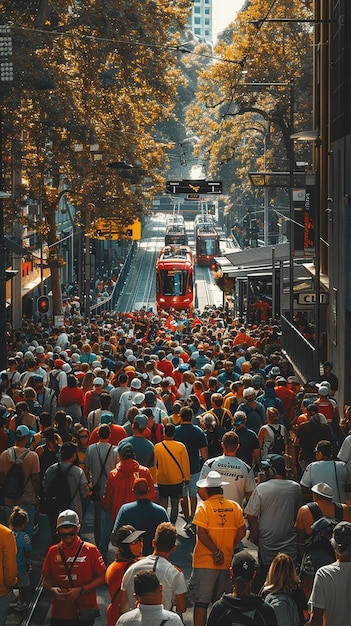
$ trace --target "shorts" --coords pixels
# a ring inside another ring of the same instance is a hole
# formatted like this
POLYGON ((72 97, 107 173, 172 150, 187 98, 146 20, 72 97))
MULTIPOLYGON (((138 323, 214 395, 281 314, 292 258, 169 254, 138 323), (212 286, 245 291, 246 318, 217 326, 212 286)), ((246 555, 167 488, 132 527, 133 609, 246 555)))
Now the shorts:
POLYGON ((197 495, 197 486, 196 484, 199 479, 200 473, 199 471, 198 473, 192 474, 190 475, 190 479, 189 484, 188 484, 184 486, 183 495, 184 496, 196 497, 197 495))
POLYGON ((232 591, 232 585, 229 570, 225 569, 193 568, 188 584, 189 598, 196 606, 207 608, 209 604, 213 603, 222 597, 223 593, 227 593, 232 591))
POLYGON ((158 487, 159 496, 165 498, 165 497, 176 498, 181 498, 183 489, 183 485, 184 484, 181 483, 177 484, 173 484, 169 485, 165 484, 159 484, 158 487))

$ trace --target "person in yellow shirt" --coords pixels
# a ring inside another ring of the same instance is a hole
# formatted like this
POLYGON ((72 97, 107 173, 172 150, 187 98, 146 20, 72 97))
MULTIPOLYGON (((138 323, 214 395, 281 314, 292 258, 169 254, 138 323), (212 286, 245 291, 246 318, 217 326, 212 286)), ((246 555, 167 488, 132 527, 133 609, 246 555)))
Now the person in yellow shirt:
POLYGON ((246 534, 246 528, 242 508, 235 502, 223 497, 223 486, 228 484, 217 471, 211 470, 206 478, 197 481, 198 493, 202 500, 196 511, 193 522, 197 529, 197 537, 193 555, 192 572, 189 584, 189 589, 192 593, 194 602, 194 626, 205 626, 209 604, 214 602, 231 589, 230 567, 234 551, 246 534))
POLYGON ((175 525, 177 519, 179 507, 179 501, 182 495, 183 485, 190 482, 190 465, 188 453, 184 444, 174 440, 175 430, 175 425, 171 423, 167 423, 164 429, 165 437, 164 441, 156 444, 154 449, 156 473, 156 481, 158 485, 159 495, 159 504, 167 510, 169 498, 171 504, 170 521, 175 525))
POLYGON ((5 626, 9 607, 10 597, 10 591, 17 581, 17 564, 16 555, 17 551, 15 537, 11 530, 0 523, 0 626, 5 626))

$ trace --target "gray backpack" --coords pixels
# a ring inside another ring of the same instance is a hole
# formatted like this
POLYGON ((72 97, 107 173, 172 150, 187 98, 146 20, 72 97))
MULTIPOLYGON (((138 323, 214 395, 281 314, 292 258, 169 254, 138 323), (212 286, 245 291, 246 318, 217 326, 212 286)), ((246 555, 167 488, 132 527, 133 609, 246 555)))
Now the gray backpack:
POLYGON ((276 615, 277 623, 281 626, 300 626, 300 620, 296 602, 287 594, 283 592, 271 592, 264 599, 273 608, 276 615))

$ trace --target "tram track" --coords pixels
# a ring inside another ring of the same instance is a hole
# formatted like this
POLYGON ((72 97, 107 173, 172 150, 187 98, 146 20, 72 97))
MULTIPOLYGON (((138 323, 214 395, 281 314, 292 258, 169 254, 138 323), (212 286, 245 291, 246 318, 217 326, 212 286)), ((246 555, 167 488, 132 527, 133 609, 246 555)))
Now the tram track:
MULTIPOLYGON (((116 310, 123 312, 128 312, 146 307, 151 307, 156 310, 155 300, 156 284, 155 267, 159 252, 164 244, 165 221, 160 214, 148 220, 144 229, 143 238, 138 247, 134 260, 128 273, 124 288, 116 305, 116 310)), ((212 273, 208 267, 196 266, 195 273, 195 307, 202 309, 206 306, 218 306, 222 304, 222 293, 214 283, 212 273)), ((186 229, 190 248, 194 251, 193 223, 186 222, 186 229)))

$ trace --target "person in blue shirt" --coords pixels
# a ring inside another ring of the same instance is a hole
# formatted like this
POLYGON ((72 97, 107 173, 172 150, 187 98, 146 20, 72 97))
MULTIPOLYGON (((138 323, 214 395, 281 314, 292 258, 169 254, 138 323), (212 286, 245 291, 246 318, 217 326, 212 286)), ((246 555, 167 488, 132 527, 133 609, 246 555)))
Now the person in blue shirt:
POLYGON ((28 523, 28 513, 18 506, 15 506, 9 518, 9 526, 13 533, 16 541, 17 551, 16 557, 18 572, 18 581, 17 586, 19 590, 19 596, 10 603, 10 607, 17 612, 25 611, 28 607, 28 603, 30 588, 30 580, 29 576, 30 566, 31 542, 30 538, 25 529, 28 523))

